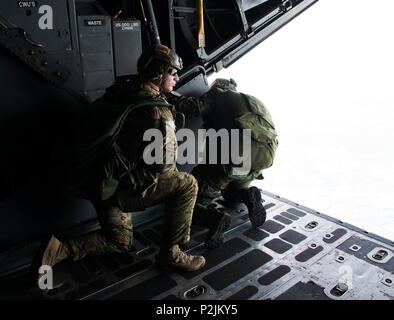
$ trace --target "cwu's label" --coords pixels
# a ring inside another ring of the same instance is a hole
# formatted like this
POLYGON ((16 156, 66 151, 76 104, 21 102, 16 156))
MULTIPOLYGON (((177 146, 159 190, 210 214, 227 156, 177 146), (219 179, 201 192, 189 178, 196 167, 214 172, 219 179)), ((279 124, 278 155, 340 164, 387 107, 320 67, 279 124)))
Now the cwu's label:
POLYGON ((105 20, 103 19, 87 19, 89 20, 84 20, 84 25, 88 27, 95 27, 104 26, 105 24, 105 20))
POLYGON ((20 8, 33 8, 37 7, 37 1, 17 1, 17 6, 20 8))

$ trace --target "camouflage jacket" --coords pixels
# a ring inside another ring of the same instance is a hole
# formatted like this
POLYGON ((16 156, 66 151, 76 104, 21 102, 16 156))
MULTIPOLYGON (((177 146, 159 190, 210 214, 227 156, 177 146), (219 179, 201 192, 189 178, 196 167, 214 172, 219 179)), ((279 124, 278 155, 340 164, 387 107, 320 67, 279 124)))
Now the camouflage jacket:
POLYGON ((110 198, 120 186, 141 192, 156 182, 159 174, 177 169, 176 164, 177 143, 175 133, 174 117, 175 111, 173 106, 168 103, 162 95, 148 84, 123 83, 114 85, 108 89, 105 95, 92 104, 90 113, 79 126, 77 150, 73 166, 71 166, 69 184, 74 190, 78 194, 89 199, 105 200, 110 198), (150 129, 158 129, 161 133, 161 146, 156 143, 157 149, 161 148, 163 158, 161 163, 148 164, 144 162, 144 150, 152 141, 144 141, 144 133, 150 129))

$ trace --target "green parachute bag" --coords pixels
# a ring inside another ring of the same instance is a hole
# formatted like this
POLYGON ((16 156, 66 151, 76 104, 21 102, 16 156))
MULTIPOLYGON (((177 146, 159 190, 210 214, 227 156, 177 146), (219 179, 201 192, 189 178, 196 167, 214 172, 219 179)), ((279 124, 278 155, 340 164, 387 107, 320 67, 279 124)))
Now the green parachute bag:
POLYGON ((115 195, 122 177, 120 173, 127 174, 130 180, 130 184, 132 188, 131 193, 138 190, 133 174, 134 164, 130 163, 123 157, 119 148, 117 145, 116 140, 128 116, 135 110, 144 107, 151 107, 155 106, 173 108, 168 102, 160 98, 150 98, 149 100, 139 101, 127 106, 109 102, 103 99, 98 102, 91 114, 81 125, 77 139, 78 140, 74 160, 69 170, 69 176, 68 183, 73 192, 80 197, 95 201, 103 201, 108 200, 115 195))
MULTIPOLYGON (((213 108, 207 108, 205 116, 207 127, 234 129, 232 128, 245 129, 250 129, 252 141, 251 160, 253 169, 246 175, 232 173, 237 169, 235 165, 231 164, 227 165, 223 163, 222 167, 224 172, 230 178, 241 181, 251 181, 255 179, 263 179, 260 168, 267 168, 267 161, 272 163, 278 142, 277 139, 277 134, 270 114, 262 102, 253 96, 229 90, 225 90, 214 88, 209 91, 207 98, 209 104, 213 108), (222 114, 220 118, 216 116, 218 113, 222 114), (268 161, 271 156, 272 161, 268 161)), ((243 144, 241 139, 240 144, 243 144)))
POLYGON ((256 98, 250 95, 245 94, 241 94, 246 101, 250 109, 250 112, 247 112, 233 120, 240 128, 247 129, 251 129, 251 134, 252 138, 256 141, 264 144, 268 144, 272 142, 277 140, 277 134, 270 114, 263 104, 256 98))

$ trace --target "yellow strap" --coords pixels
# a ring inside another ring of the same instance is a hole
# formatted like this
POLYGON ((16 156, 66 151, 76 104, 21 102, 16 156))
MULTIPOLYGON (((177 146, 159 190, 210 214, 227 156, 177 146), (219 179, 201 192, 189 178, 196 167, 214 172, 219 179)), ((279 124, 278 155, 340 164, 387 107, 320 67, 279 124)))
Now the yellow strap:
POLYGON ((204 48, 205 46, 205 34, 204 27, 203 8, 203 0, 197 0, 197 8, 199 25, 198 30, 198 44, 199 48, 204 48))

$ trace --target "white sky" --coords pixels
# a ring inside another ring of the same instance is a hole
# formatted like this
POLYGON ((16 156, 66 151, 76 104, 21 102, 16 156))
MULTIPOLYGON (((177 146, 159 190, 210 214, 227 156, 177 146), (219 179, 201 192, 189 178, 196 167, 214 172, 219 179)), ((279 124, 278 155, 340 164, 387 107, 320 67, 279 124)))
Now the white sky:
POLYGON ((280 142, 273 167, 263 171, 265 179, 257 185, 263 189, 369 231, 394 240, 394 21, 394 0, 384 0, 373 1, 362 0, 320 0, 314 5, 269 38, 230 67, 212 76, 210 82, 217 77, 232 77, 237 81, 239 90, 257 97, 262 100, 269 110, 276 126, 280 142))

